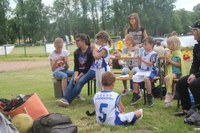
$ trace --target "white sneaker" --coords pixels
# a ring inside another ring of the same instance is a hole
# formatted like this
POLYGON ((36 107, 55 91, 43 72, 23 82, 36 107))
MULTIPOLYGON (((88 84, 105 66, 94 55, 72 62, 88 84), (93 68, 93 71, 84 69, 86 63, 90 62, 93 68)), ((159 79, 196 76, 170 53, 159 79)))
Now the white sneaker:
POLYGON ((168 95, 168 93, 165 97, 164 103, 165 102, 166 103, 170 103, 172 100, 173 96, 172 95, 168 95))
POLYGON ((165 108, 170 108, 172 105, 172 103, 170 102, 166 103, 165 104, 165 108))
POLYGON ((70 105, 69 104, 67 100, 63 98, 62 98, 58 100, 56 100, 56 102, 57 104, 62 107, 66 107, 70 105))
POLYGON ((86 99, 80 94, 76 97, 79 99, 83 101, 86 99))

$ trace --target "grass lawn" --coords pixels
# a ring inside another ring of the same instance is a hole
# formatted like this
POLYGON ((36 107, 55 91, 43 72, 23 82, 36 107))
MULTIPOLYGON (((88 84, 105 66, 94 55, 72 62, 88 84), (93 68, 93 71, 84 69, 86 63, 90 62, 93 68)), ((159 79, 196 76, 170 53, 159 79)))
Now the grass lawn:
MULTIPOLYGON (((165 133, 176 133, 195 132, 194 130, 195 126, 191 126, 183 123, 183 117, 173 117, 174 112, 182 110, 177 108, 177 101, 175 100, 171 109, 164 109, 164 101, 157 98, 155 100, 154 107, 148 107, 143 105, 143 99, 135 106, 131 106, 130 101, 133 95, 130 93, 126 96, 122 96, 122 100, 126 108, 127 112, 142 108, 144 109, 144 116, 142 120, 138 121, 132 126, 126 126, 128 127, 120 126, 115 127, 111 126, 102 126, 97 124, 94 116, 90 117, 86 116, 85 111, 88 110, 93 111, 92 101, 91 103, 92 96, 87 96, 87 85, 83 88, 81 93, 86 99, 86 101, 79 101, 78 99, 74 100, 70 106, 66 108, 58 107, 55 102, 56 98, 54 98, 53 85, 51 78, 51 73, 49 65, 48 67, 36 68, 17 71, 7 72, 0 73, 0 98, 9 98, 7 99, 15 98, 19 94, 26 94, 37 93, 51 114, 52 113, 60 113, 68 115, 72 118, 72 120, 78 127, 79 133, 111 133, 109 132, 119 133, 123 132, 128 133, 137 132, 145 133, 149 133, 153 132, 158 133, 164 132, 165 133)), ((12 60, 16 59, 21 60, 31 59, 26 57, 24 58, 19 57, 15 58, 10 57, 6 58, 1 56, 0 59, 7 60, 12 60)), ((115 90, 120 93, 122 90, 122 83, 117 80, 115 90)), ((43 60, 47 58, 45 57, 37 58, 35 56, 33 59, 43 60)), ((187 68, 190 66, 187 64, 187 68)), ((73 64, 70 65, 73 66, 73 64)))

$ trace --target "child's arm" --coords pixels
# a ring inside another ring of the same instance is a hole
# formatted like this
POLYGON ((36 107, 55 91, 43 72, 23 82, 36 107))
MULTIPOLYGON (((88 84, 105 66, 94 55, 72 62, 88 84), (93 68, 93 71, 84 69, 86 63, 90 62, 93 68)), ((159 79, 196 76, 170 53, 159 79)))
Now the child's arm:
POLYGON ((95 49, 93 49, 93 55, 96 61, 97 60, 98 60, 107 54, 105 49, 103 49, 98 53, 99 52, 95 49))
POLYGON ((124 108, 122 101, 121 103, 121 99, 119 99, 118 106, 120 113, 124 113, 125 111, 125 106, 124 108))
POLYGON ((64 59, 65 66, 68 70, 69 66, 68 64, 69 60, 68 57, 63 57, 64 59))
POLYGON ((50 59, 50 63, 52 71, 54 72, 57 67, 57 63, 59 59, 60 60, 64 57, 60 57, 60 58, 56 60, 50 59))
POLYGON ((138 56, 138 60, 140 61, 140 65, 142 61, 143 62, 149 66, 150 68, 153 64, 153 62, 147 60, 143 60, 141 56, 138 56))
POLYGON ((52 72, 54 72, 56 68, 57 60, 50 59, 50 63, 52 72))
POLYGON ((171 64, 177 67, 181 67, 181 60, 180 60, 177 62, 172 61, 171 58, 167 57, 166 58, 166 62, 171 64))

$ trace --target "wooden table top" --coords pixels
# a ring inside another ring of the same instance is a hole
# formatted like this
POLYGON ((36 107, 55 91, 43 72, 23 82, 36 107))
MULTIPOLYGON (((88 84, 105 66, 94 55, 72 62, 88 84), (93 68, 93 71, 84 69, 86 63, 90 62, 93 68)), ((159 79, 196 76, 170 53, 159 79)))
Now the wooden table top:
POLYGON ((114 59, 123 60, 132 59, 136 59, 138 57, 129 57, 131 56, 123 57, 117 57, 111 56, 110 59, 114 59))

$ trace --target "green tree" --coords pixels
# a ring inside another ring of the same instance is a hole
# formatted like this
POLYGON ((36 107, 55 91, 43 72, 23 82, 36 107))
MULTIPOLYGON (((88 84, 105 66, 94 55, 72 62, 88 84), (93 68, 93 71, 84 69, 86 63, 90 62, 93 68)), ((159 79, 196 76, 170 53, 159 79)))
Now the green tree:
POLYGON ((6 20, 6 13, 8 10, 9 4, 8 0, 1 0, 0 5, 0 45, 1 45, 7 42, 7 35, 6 31, 7 27, 6 20))

